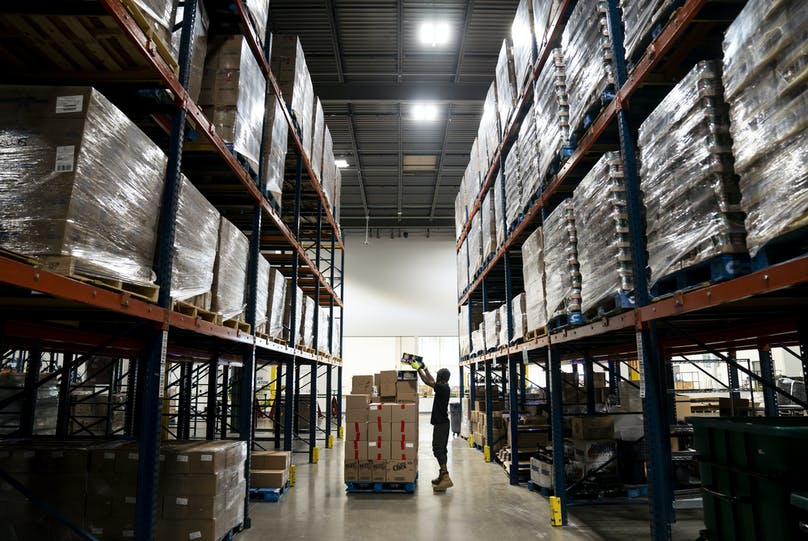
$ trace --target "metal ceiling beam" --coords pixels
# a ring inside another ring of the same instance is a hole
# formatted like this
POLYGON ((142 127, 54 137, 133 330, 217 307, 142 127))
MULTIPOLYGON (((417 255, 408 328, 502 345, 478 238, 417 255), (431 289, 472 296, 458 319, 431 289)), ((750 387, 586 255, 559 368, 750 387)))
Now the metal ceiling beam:
POLYGON ((452 120, 452 104, 449 104, 447 113, 447 117, 444 129, 443 139, 441 149, 441 153, 438 162, 430 214, 430 219, 434 218, 439 192, 441 182, 441 178, 448 140, 449 131, 452 120))
POLYGON ((461 34, 461 40, 459 45, 454 78, 454 83, 459 83, 462 63, 465 53, 466 37, 469 31, 470 23, 475 2, 474 0, 467 0, 466 12, 464 13, 463 28, 461 34))
POLYGON ((403 0, 397 0, 397 10, 398 14, 397 21, 397 82, 401 82, 403 78, 402 74, 403 68, 403 0))
POLYGON ((343 83, 339 84, 329 83, 322 83, 315 86, 315 92, 322 101, 330 104, 339 103, 404 103, 420 101, 430 101, 440 103, 453 103, 460 104, 469 103, 478 104, 483 103, 491 81, 480 83, 407 82, 397 83, 343 83))

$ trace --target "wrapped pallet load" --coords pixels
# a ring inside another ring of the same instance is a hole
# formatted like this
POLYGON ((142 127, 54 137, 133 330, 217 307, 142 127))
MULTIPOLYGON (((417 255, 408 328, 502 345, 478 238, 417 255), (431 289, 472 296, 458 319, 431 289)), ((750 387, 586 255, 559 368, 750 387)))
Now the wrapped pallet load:
POLYGON ((313 170, 316 177, 322 184, 322 165, 323 153, 324 133, 325 127, 324 112, 319 98, 315 96, 314 99, 312 124, 308 129, 312 130, 311 148, 309 154, 313 170))
POLYGON ((510 341, 508 327, 508 316, 507 303, 503 303, 498 310, 498 314, 497 316, 499 323, 497 345, 501 347, 508 345, 510 341))
POLYGON ((533 68, 533 45, 534 41, 532 0, 520 0, 511 28, 511 37, 513 45, 513 57, 516 95, 522 95, 525 90, 527 80, 533 68))
POLYGON ((287 340, 284 330, 284 319, 285 309, 287 302, 287 289, 286 280, 278 269, 271 268, 269 275, 268 298, 267 312, 268 312, 267 334, 271 337, 280 340, 287 340))
POLYGON ((220 221, 218 246, 214 270, 214 276, 212 290, 212 310, 221 314, 224 320, 233 319, 243 320, 245 306, 245 293, 248 263, 249 259, 249 242, 246 236, 234 225, 228 220, 222 217, 220 221))
POLYGON ((303 344, 305 347, 312 348, 314 347, 314 325, 315 319, 319 318, 318 308, 313 298, 305 295, 303 313, 304 314, 302 331, 303 339, 303 344))
POLYGON ((510 44, 507 38, 502 43, 496 68, 496 80, 497 104, 500 134, 504 133, 507 129, 509 124, 511 114, 515 105, 516 95, 514 72, 513 60, 510 53, 510 44))
POLYGON ((506 228, 504 222, 504 205, 503 188, 504 178, 502 172, 497 171, 494 184, 490 191, 490 195, 492 199, 492 229, 494 233, 494 251, 498 250, 504 242, 506 237, 506 228))
MULTIPOLYGON (((196 14, 191 39, 191 52, 188 93, 193 101, 198 102, 200 96, 207 53, 209 20, 203 2, 197 2, 196 14)), ((171 43, 172 51, 178 61, 184 16, 184 5, 178 5, 176 9, 175 23, 171 43)))
POLYGON ((546 186, 557 171, 563 148, 569 143, 570 133, 569 105, 567 95, 565 62, 562 49, 556 47, 551 52, 538 77, 536 84, 536 98, 537 124, 542 126, 542 130, 538 134, 538 144, 539 152, 536 176, 540 186, 546 186))
POLYGON ((504 166, 505 200, 506 205, 505 218, 509 226, 515 223, 522 211, 523 206, 521 205, 522 191, 522 180, 520 168, 519 151, 521 144, 521 140, 517 140, 517 142, 511 146, 506 155, 504 166))
POLYGON ((469 231, 466 238, 467 238, 469 253, 469 273, 470 279, 474 277, 477 271, 481 268, 483 259, 482 250, 482 224, 481 212, 477 212, 472 219, 469 231))
MULTIPOLYGON (((455 238, 459 239, 467 220, 467 209, 465 197, 465 187, 462 183, 455 199, 455 224, 456 234, 455 238)), ((466 175, 463 182, 465 182, 466 175)))
POLYGON ((269 0, 245 0, 244 3, 250 19, 260 44, 264 45, 266 38, 266 26, 268 21, 269 7, 269 0))
MULTIPOLYGON (((538 145, 538 139, 540 132, 535 106, 531 105, 520 127, 518 143, 519 151, 519 174, 521 182, 521 197, 516 205, 520 213, 524 211, 541 186, 537 171, 539 153, 541 149, 538 145)), ((549 128, 542 126, 541 132, 549 128)))
POLYGON ((501 323, 499 318, 500 314, 498 309, 488 311, 483 313, 484 323, 484 338, 486 350, 490 350, 495 349, 498 345, 500 325, 501 323))
POLYGON ((174 5, 173 0, 135 0, 134 4, 138 11, 142 14, 149 25, 150 35, 159 40, 164 46, 168 46, 171 42, 172 20, 172 13, 174 5))
POLYGON ((497 234, 496 225, 496 218, 494 208, 496 205, 496 195, 493 190, 489 190, 483 199, 479 214, 481 216, 482 230, 482 255, 484 264, 487 259, 496 249, 496 238, 497 234))
POLYGON ((270 264, 264 256, 259 254, 258 258, 256 299, 256 308, 255 321, 256 329, 260 329, 261 332, 265 332, 267 317, 267 310, 269 294, 269 288, 270 264))
POLYGON ((323 192, 328 203, 332 209, 337 202, 335 193, 336 187, 336 170, 337 172, 336 160, 333 149, 333 138, 329 128, 325 124, 324 129, 323 149, 321 171, 321 183, 323 192))
POLYGON ((604 0, 580 0, 574 7, 562 35, 562 46, 566 68, 566 82, 569 101, 569 120, 571 132, 580 135, 583 131, 586 113, 592 108, 598 109, 605 92, 614 85, 613 58, 606 19, 604 0))
POLYGON ((482 114, 478 130, 478 149, 480 160, 481 183, 485 181, 485 178, 490 167, 500 141, 499 116, 498 110, 496 81, 493 81, 490 86, 485 100, 482 114))
POLYGON ((458 331, 460 355, 464 357, 468 356, 471 352, 469 310, 468 304, 464 304, 460 308, 458 319, 458 331))
POLYGON ((271 58, 272 70, 276 77, 286 104, 290 108, 300 130, 304 152, 311 158, 310 152, 313 139, 314 107, 315 103, 313 85, 301 44, 297 36, 276 34, 272 37, 272 51, 271 58))
POLYGON ((538 227, 525 241, 522 246, 523 276, 525 290, 523 307, 526 323, 525 338, 530 338, 532 334, 542 334, 547 325, 547 315, 545 301, 545 284, 544 255, 542 229, 538 227))
POLYGON ((233 150, 245 159, 254 173, 258 174, 266 103, 266 81, 246 39, 240 35, 210 37, 209 44, 199 101, 202 108, 225 143, 232 145, 233 150))
POLYGON ((318 306, 318 315, 319 319, 318 323, 317 340, 316 349, 321 353, 326 354, 330 354, 330 334, 331 330, 330 323, 331 320, 330 315, 330 308, 328 307, 318 306))
POLYGON ((728 109, 722 98, 721 65, 716 61, 699 62, 665 98, 640 127, 638 143, 640 155, 640 178, 646 212, 649 263, 651 284, 680 270, 704 263, 724 254, 741 254, 746 251, 744 223, 737 178, 734 172, 729 131, 728 109))
POLYGON ((598 308, 628 308, 632 303, 630 299, 634 288, 631 245, 627 209, 627 199, 622 160, 619 152, 606 152, 576 188, 572 199, 578 236, 577 250, 581 277, 581 311, 588 316, 598 308))
MULTIPOLYGON (((480 131, 478 127, 478 135, 473 141, 470 153, 468 176, 468 181, 466 185, 467 193, 467 200, 471 206, 477 195, 483 181, 482 175, 487 173, 486 157, 484 146, 484 142, 479 139, 480 131)), ((484 123, 481 117, 480 126, 484 123)))
POLYGON ((512 305, 513 335, 511 339, 512 342, 518 342, 524 339, 527 329, 526 306, 526 293, 522 293, 513 298, 512 305))
POLYGON ((278 205, 281 205, 288 137, 288 124, 283 111, 284 104, 275 96, 267 95, 267 116, 265 120, 264 145, 265 158, 262 163, 263 169, 261 177, 265 192, 270 194, 278 205))
POLYGON ((88 87, 14 87, 0 87, 0 201, 0 247, 11 251, 43 259, 46 268, 64 274, 79 274, 144 285, 154 284, 155 276, 152 269, 164 182, 166 158, 161 150, 119 110, 97 91, 88 87))
POLYGON ((460 249, 457 254, 457 291, 458 299, 466 289, 469 283, 468 247, 468 238, 462 244, 460 249))
POLYGON ((304 304, 304 297, 302 289, 293 285, 290 278, 286 278, 286 287, 287 293, 285 298, 284 317, 285 336, 288 341, 294 339, 294 345, 302 345, 303 336, 302 335, 302 327, 304 304), (294 305, 292 302, 293 287, 294 287, 294 305), (292 308, 294 306, 294 320, 292 317, 292 308))
POLYGON ((556 318, 569 323, 580 323, 581 301, 581 280, 579 268, 577 248, 577 233, 574 213, 571 199, 565 199, 546 219, 543 227, 546 307, 548 320, 552 322, 556 318))
POLYGON ((341 319, 334 318, 332 324, 333 334, 333 338, 332 355, 337 358, 342 359, 342 340, 341 323, 341 319))
POLYGON ((751 256, 760 258, 759 251, 768 243, 793 231, 803 230, 808 223, 808 132, 806 122, 808 118, 808 90, 804 81, 807 73, 805 31, 808 26, 808 11, 802 2, 770 1, 749 1, 725 34, 723 77, 726 97, 730 110, 730 122, 736 171, 740 177, 741 205, 746 215, 747 245, 751 256))
POLYGON ((650 41, 651 34, 657 25, 665 22, 660 18, 667 12, 673 12, 672 3, 667 0, 620 0, 624 30, 624 36, 625 58, 630 62, 636 62, 644 52, 644 48, 650 41))
POLYGON ((560 0, 532 0, 533 23, 536 41, 539 51, 545 45, 549 38, 549 31, 557 16, 560 0))

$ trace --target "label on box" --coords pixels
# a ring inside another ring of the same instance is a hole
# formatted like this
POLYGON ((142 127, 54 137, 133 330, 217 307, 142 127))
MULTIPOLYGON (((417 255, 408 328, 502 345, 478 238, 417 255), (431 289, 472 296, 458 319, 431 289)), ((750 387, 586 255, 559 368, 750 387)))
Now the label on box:
POLYGON ((201 454, 200 461, 203 462, 212 462, 213 460, 213 455, 207 454, 203 454, 202 456, 201 454))
POLYGON ((190 460, 189 459, 188 455, 178 455, 177 454, 176 459, 177 462, 186 463, 190 460))
POLYGON ((67 172, 72 172, 74 169, 74 161, 75 145, 69 145, 67 146, 57 146, 56 150, 55 167, 54 171, 58 173, 67 172))
POLYGON ((202 538, 202 534, 201 531, 194 531, 196 532, 191 532, 189 535, 189 540, 193 540, 200 539, 202 538))
POLYGON ((188 499, 186 498, 185 498, 180 497, 176 498, 176 504, 179 505, 185 506, 188 505, 188 499))
POLYGON ((60 96, 56 98, 56 114, 75 113, 83 111, 83 95, 76 95, 74 96, 60 96))

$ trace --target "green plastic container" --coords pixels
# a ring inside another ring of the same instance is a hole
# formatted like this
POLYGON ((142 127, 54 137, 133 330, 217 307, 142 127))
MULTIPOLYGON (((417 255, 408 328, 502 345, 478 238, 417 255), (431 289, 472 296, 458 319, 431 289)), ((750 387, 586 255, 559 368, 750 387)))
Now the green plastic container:
POLYGON ((695 429, 695 446, 698 452, 702 484, 705 523, 709 539, 724 541, 773 541, 806 540, 808 535, 800 532, 800 521, 808 522, 808 512, 790 503, 791 493, 808 490, 808 417, 772 418, 689 418, 695 429))

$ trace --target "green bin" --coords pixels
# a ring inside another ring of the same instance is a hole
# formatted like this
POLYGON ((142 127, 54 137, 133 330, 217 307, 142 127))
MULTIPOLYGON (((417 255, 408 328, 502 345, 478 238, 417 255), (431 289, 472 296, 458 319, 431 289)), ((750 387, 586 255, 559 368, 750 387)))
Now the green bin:
POLYGON ((808 540, 808 534, 800 532, 800 522, 808 524, 808 512, 790 503, 791 493, 808 490, 808 417, 776 418, 702 418, 694 417, 687 420, 693 424, 695 431, 694 439, 698 455, 702 484, 704 516, 708 539, 723 541, 773 541, 808 540))

